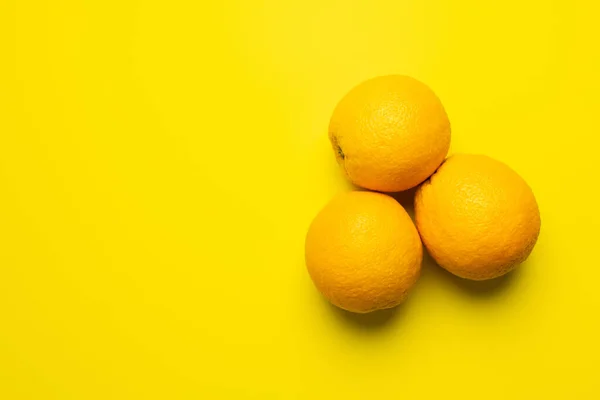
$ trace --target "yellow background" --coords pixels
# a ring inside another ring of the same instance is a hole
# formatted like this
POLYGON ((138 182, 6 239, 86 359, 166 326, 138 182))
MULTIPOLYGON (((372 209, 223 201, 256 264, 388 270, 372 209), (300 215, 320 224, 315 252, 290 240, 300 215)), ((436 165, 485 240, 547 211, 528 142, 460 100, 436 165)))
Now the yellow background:
POLYGON ((600 351, 598 242, 600 226, 597 197, 600 95, 599 14, 595 1, 349 0, 265 1, 1 0, 0 5, 0 399, 342 399, 409 398, 490 399, 600 399, 599 366, 600 351), (472 284, 453 278, 427 260, 422 277, 408 302, 393 312, 356 317, 332 308, 316 292, 304 268, 304 235, 313 216, 335 193, 350 189, 337 167, 326 136, 328 119, 337 101, 354 85, 370 77, 391 73, 409 74, 429 84, 443 100, 453 124, 452 152, 479 152, 503 160, 524 176, 536 192, 542 215, 542 234, 532 255, 520 271, 496 282, 472 284))

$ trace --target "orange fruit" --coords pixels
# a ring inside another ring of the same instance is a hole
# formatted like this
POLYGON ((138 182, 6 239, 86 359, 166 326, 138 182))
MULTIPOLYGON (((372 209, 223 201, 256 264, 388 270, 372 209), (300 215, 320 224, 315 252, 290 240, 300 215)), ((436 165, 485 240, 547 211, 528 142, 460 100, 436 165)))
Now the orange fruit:
POLYGON ((405 190, 416 186, 430 176, 443 161, 448 151, 450 143, 450 122, 441 102, 431 89, 419 81, 407 76, 397 75, 390 75, 370 79, 351 90, 337 105, 330 120, 329 135, 337 160, 347 176, 354 184, 368 189, 385 192, 393 192, 405 190))
POLYGON ((361 313, 394 307, 402 302, 419 277, 422 259, 422 245, 416 228, 403 207, 391 197, 380 193, 354 191, 336 197, 320 211, 313 221, 307 233, 305 245, 306 264, 310 275, 317 288, 331 303, 345 310, 361 313))
POLYGON ((519 175, 503 163, 483 155, 455 155, 447 159, 431 178, 420 186, 415 196, 415 214, 417 227, 425 246, 439 265, 459 277, 476 280, 490 279, 503 275, 512 270, 529 256, 538 238, 541 222, 538 206, 532 190, 519 175))

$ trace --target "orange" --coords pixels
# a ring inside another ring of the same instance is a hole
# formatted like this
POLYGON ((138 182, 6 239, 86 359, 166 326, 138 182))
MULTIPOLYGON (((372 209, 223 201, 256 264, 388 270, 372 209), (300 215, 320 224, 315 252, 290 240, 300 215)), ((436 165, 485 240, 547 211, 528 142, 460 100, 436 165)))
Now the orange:
POLYGON ((422 259, 422 245, 416 228, 404 208, 391 197, 380 193, 355 191, 338 196, 322 209, 312 222, 306 237, 305 248, 306 264, 310 275, 317 288, 331 303, 345 310, 361 313, 394 307, 402 302, 419 277, 422 259))
POLYGON ((503 275, 512 270, 529 256, 538 238, 541 224, 539 209, 532 190, 519 175, 503 163, 483 155, 455 155, 446 160, 434 175, 418 189, 415 198, 415 211, 416 223, 425 247, 440 266, 460 277, 476 280, 490 279, 503 275))
POLYGON ((430 176, 443 161, 449 149, 451 128, 448 117, 441 102, 431 89, 424 84, 408 76, 396 75, 388 75, 368 80, 351 90, 337 105, 330 120, 329 135, 337 160, 347 176, 354 184, 368 189, 385 192, 393 192, 405 190, 416 186, 430 176))

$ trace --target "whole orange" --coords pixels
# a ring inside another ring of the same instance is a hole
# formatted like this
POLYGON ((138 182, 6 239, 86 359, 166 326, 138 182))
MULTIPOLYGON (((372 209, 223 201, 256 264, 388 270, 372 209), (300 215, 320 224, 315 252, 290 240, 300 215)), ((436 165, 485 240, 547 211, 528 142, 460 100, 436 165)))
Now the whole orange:
POLYGON ((329 127, 329 135, 337 160, 347 176, 354 184, 368 189, 385 192, 396 192, 414 187, 431 175, 444 159, 449 149, 451 132, 449 119, 441 102, 430 88, 416 79, 401 75, 389 75, 368 80, 354 88, 339 102, 332 115, 329 127))
POLYGON ((416 228, 403 207, 392 197, 379 193, 354 191, 336 197, 320 211, 313 221, 306 236, 305 248, 306 264, 310 275, 319 291, 336 306, 349 311, 361 313, 394 307, 402 302, 419 277, 422 259, 422 245, 416 228))
POLYGON ((425 246, 439 265, 457 276, 475 280, 491 279, 505 274, 513 269, 527 258, 535 245, 540 231, 541 221, 537 202, 531 189, 519 175, 503 163, 483 155, 456 155, 448 158, 431 178, 420 186, 415 196, 415 211, 416 223, 425 246))

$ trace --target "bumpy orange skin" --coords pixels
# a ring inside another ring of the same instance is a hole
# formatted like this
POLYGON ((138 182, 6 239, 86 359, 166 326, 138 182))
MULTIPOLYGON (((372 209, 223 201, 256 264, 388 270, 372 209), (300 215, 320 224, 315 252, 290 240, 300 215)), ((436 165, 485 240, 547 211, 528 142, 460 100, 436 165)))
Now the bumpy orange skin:
POLYGON ((379 193, 355 191, 338 196, 325 206, 314 219, 307 234, 305 245, 306 264, 310 275, 319 291, 333 304, 351 312, 362 313, 394 307, 402 302, 419 277, 422 259, 422 245, 416 228, 403 207, 391 197, 379 193))
POLYGON ((417 190, 415 201, 415 211, 416 223, 425 247, 440 266, 460 277, 475 280, 484 280, 499 277, 512 270, 529 256, 537 240, 540 231, 541 221, 537 202, 531 189, 519 175, 503 163, 482 155, 455 155, 447 159, 434 175, 417 190))
POLYGON ((347 176, 354 184, 369 189, 384 192, 395 192, 412 188, 428 178, 443 161, 449 149, 451 132, 449 119, 441 102, 432 90, 424 84, 410 77, 399 75, 389 75, 375 78, 364 82, 351 90, 338 104, 330 120, 329 135, 338 163, 342 166, 347 176))

